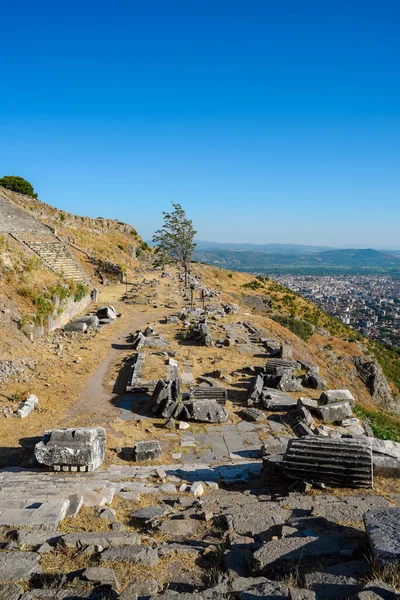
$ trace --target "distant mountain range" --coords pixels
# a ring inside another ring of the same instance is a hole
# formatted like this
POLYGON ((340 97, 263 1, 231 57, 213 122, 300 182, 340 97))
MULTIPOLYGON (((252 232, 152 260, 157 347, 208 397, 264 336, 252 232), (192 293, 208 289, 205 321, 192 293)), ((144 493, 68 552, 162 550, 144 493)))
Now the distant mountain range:
MULTIPOLYGON (((203 250, 200 245, 195 250, 193 258, 198 261, 216 265, 224 268, 241 271, 248 271, 258 273, 329 274, 369 274, 387 273, 400 276, 400 255, 395 252, 379 251, 371 249, 331 249, 322 251, 282 251, 278 252, 234 250, 225 249, 213 250, 203 250)), ((304 246, 307 249, 317 247, 304 246)), ((284 244, 285 249, 289 246, 284 244)))
POLYGON ((244 251, 260 253, 300 254, 312 254, 328 250, 335 249, 328 246, 318 246, 283 243, 269 243, 263 244, 241 243, 224 243, 195 240, 196 246, 196 251, 220 251, 224 250, 237 251, 244 251))

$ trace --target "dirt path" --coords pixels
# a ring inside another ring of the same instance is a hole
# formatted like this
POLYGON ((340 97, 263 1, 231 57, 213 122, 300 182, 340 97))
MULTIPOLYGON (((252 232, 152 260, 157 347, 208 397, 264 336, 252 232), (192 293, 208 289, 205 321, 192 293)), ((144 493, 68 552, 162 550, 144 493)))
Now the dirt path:
POLYGON ((96 369, 90 377, 85 388, 74 405, 61 422, 61 426, 76 425, 76 419, 82 416, 92 415, 92 424, 108 423, 119 415, 120 409, 112 403, 118 393, 113 391, 114 381, 109 381, 112 372, 121 359, 131 355, 133 351, 127 340, 130 334, 138 329, 143 329, 147 323, 155 323, 171 311, 164 308, 150 309, 145 312, 136 312, 125 316, 126 322, 124 332, 119 334, 113 341, 107 356, 96 369))

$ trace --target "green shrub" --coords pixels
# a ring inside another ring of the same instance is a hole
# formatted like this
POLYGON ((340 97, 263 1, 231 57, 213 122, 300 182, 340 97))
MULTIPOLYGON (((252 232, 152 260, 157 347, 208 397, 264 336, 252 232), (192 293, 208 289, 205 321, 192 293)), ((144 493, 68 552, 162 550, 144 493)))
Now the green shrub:
POLYGON ((123 245, 121 244, 117 244, 118 249, 121 249, 119 250, 124 251, 125 249, 123 245))
POLYGON ((78 284, 77 282, 74 292, 74 302, 78 302, 84 298, 88 291, 88 286, 81 282, 79 282, 78 284))
POLYGON ((138 257, 142 254, 142 250, 139 248, 137 248, 135 253, 136 255, 136 257, 138 257))
POLYGON ((373 432, 375 437, 384 440, 389 440, 397 442, 400 442, 400 420, 384 412, 360 407, 361 406, 354 406, 353 412, 370 426, 373 432))
POLYGON ((150 249, 150 246, 144 241, 142 241, 140 245, 141 250, 146 251, 150 249))
POLYGON ((60 213, 59 216, 60 221, 63 222, 66 220, 66 215, 64 213, 60 213))
POLYGON ((288 329, 293 333, 306 342, 313 335, 314 330, 311 324, 306 321, 302 319, 296 318, 292 315, 289 316, 285 315, 272 315, 272 319, 288 329))
POLYGON ((228 273, 227 275, 230 279, 231 277, 232 279, 233 275, 232 273, 228 273))
POLYGON ((30 183, 20 176, 16 176, 6 175, 0 179, 0 186, 1 186, 12 191, 30 196, 37 199, 37 195, 34 191, 33 187, 30 183))
POLYGON ((264 287, 262 283, 256 279, 252 281, 242 285, 243 288, 251 289, 252 290, 256 290, 264 287))
POLYGON ((39 268, 41 262, 38 256, 33 255, 28 258, 28 259, 25 264, 24 270, 27 272, 31 272, 39 268))

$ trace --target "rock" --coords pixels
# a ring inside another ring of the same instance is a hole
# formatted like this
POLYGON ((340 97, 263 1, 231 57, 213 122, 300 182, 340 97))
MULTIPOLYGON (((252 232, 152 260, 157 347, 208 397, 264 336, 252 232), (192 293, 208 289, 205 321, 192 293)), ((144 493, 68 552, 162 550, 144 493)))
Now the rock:
POLYGON ((215 400, 202 400, 186 401, 182 402, 180 406, 183 414, 188 420, 203 422, 217 423, 226 422, 228 419, 228 414, 224 407, 222 406, 215 400))
POLYGON ((303 381, 303 385, 306 387, 313 389, 322 390, 326 390, 327 388, 327 382, 322 376, 317 373, 312 373, 305 377, 303 381))
POLYGON ((75 323, 86 323, 87 327, 90 328, 97 328, 99 324, 99 318, 95 315, 87 315, 85 316, 79 317, 75 319, 75 323))
POLYGON ((45 531, 24 529, 19 529, 17 535, 18 544, 21 546, 23 545, 28 546, 37 547, 45 543, 53 542, 57 542, 62 533, 45 531))
POLYGON ((169 534, 173 536, 175 540, 180 539, 185 540, 189 539, 193 539, 194 536, 198 535, 202 527, 202 524, 200 520, 191 518, 187 519, 177 518, 172 518, 174 519, 165 520, 159 528, 161 532, 169 534))
POLYGON ((164 483, 166 484, 162 484, 159 488, 159 491, 168 494, 176 494, 177 490, 175 485, 171 483, 164 483))
POLYGON ((51 552, 52 552, 53 548, 46 542, 39 546, 38 550, 36 551, 40 554, 47 554, 51 552))
POLYGON ((189 428, 190 428, 190 424, 186 422, 182 421, 180 421, 179 424, 179 430, 185 430, 189 428))
POLYGON ((327 404, 332 404, 338 402, 348 402, 352 407, 355 401, 353 396, 349 390, 343 390, 328 390, 322 393, 320 397, 320 403, 324 405, 327 404))
POLYGON ((107 586, 114 587, 117 591, 119 588, 119 584, 115 574, 114 570, 110 568, 93 567, 89 567, 84 570, 82 574, 82 578, 87 581, 91 582, 96 585, 107 586))
POLYGON ((393 587, 379 580, 375 580, 367 583, 360 592, 353 596, 352 600, 398 600, 398 595, 393 587))
POLYGON ((258 422, 262 421, 265 417, 265 415, 263 411, 257 409, 252 407, 248 407, 243 411, 243 415, 247 420, 252 421, 258 422))
POLYGON ((389 409, 395 408, 393 395, 391 389, 380 365, 374 360, 369 360, 361 356, 353 356, 353 362, 360 378, 365 384, 369 391, 372 397, 379 405, 389 409))
POLYGON ((88 327, 86 323, 70 322, 72 323, 67 323, 64 327, 64 331, 67 332, 79 332, 83 333, 87 331, 88 327))
POLYGON ((140 599, 149 597, 157 594, 158 588, 158 584, 156 580, 149 580, 151 581, 139 582, 135 581, 129 584, 125 589, 119 596, 119 600, 136 600, 140 599))
POLYGON ((258 598, 262 599, 279 600, 287 600, 288 596, 288 592, 287 587, 283 582, 275 581, 267 581, 267 582, 254 585, 250 585, 246 590, 241 592, 239 596, 239 600, 255 600, 258 598))
POLYGON ((203 482, 196 481, 198 482, 194 482, 190 488, 189 493, 194 496, 197 497, 201 497, 204 493, 204 487, 202 483, 203 482))
POLYGON ((101 319, 110 319, 115 320, 117 317, 116 311, 115 311, 114 307, 110 306, 105 306, 107 307, 102 307, 98 308, 97 313, 96 312, 98 318, 101 319))
POLYGON ((139 462, 143 462, 149 460, 155 460, 161 458, 162 450, 159 442, 157 440, 153 441, 147 441, 137 442, 134 448, 135 461, 139 462))
POLYGON ((83 496, 78 494, 73 494, 69 496, 69 502, 70 502, 68 514, 69 517, 73 518, 77 516, 83 504, 83 496))
POLYGON ((334 599, 341 598, 347 598, 360 591, 362 587, 357 580, 369 574, 371 569, 369 564, 365 561, 357 560, 344 562, 329 566, 319 570, 304 574, 304 582, 306 586, 314 591, 318 598, 330 598, 334 599))
POLYGON ((400 477, 400 460, 392 457, 378 454, 373 454, 373 461, 374 473, 376 476, 391 477, 400 477))
POLYGON ((214 517, 214 516, 213 512, 209 511, 205 511, 207 512, 203 512, 201 516, 204 521, 207 522, 212 522, 214 517))
POLYGON ((130 563, 152 567, 157 567, 159 560, 157 550, 144 546, 135 546, 122 546, 109 548, 101 553, 100 558, 100 563, 118 561, 116 562, 130 563))
POLYGON ((4 551, 0 553, 0 582, 7 582, 28 579, 32 573, 41 573, 41 569, 39 563, 40 555, 33 552, 21 552, 19 551, 11 552, 4 551))
POLYGON ((321 537, 301 537, 283 538, 265 543, 260 549, 256 550, 253 556, 253 572, 258 573, 272 573, 283 572, 286 574, 291 570, 297 568, 300 560, 304 569, 307 564, 314 566, 321 557, 340 557, 342 553, 347 551, 352 552, 357 549, 358 543, 354 540, 345 538, 339 535, 325 535, 321 537))
POLYGON ((348 401, 339 402, 332 404, 328 404, 320 406, 316 411, 321 419, 325 421, 332 422, 337 422, 352 416, 352 409, 348 401))
POLYGON ((16 415, 20 418, 24 418, 28 416, 34 409, 35 407, 38 403, 38 398, 36 395, 32 394, 30 395, 29 395, 27 399, 21 403, 18 410, 17 411, 16 415))
POLYGON ((106 434, 105 429, 101 427, 95 428, 81 428, 59 429, 45 431, 42 441, 35 445, 35 457, 39 463, 52 467, 54 470, 73 471, 93 471, 101 465, 104 459, 106 443, 106 434))
POLYGON ((266 410, 273 411, 282 411, 289 410, 297 408, 297 400, 285 395, 268 393, 265 397, 263 391, 262 400, 262 405, 266 410))
MULTIPOLYGON (((0 585, 0 600, 21 600, 24 593, 24 589, 21 586, 14 583, 9 583, 11 584, 0 585)), ((29 600, 29 598, 25 599, 29 600)))
POLYGON ((136 511, 130 515, 133 520, 143 525, 152 525, 156 521, 166 514, 166 509, 161 507, 155 506, 147 506, 147 507, 140 509, 136 511))
POLYGON ((228 527, 240 535, 253 537, 266 531, 271 527, 277 525, 283 525, 290 516, 292 511, 276 506, 276 503, 262 502, 246 502, 245 506, 240 505, 226 510, 225 518, 228 527))
POLYGON ((373 454, 384 455, 392 457, 400 460, 400 443, 388 440, 381 440, 374 437, 371 441, 373 454))
POLYGON ((168 429, 175 430, 176 428, 177 423, 176 423, 175 419, 171 418, 166 421, 165 426, 168 429))
POLYGON ((364 516, 364 523, 372 552, 376 560, 382 565, 389 563, 400 561, 400 506, 386 509, 375 509, 367 511, 364 516))
POLYGON ((108 521, 113 522, 117 521, 116 514, 115 510, 109 507, 105 508, 100 511, 100 518, 108 521))
POLYGON ((311 411, 312 411, 317 408, 318 408, 318 401, 316 400, 304 397, 300 397, 297 402, 297 406, 300 407, 304 407, 311 411))
POLYGON ((247 396, 247 405, 250 406, 258 402, 260 396, 264 385, 264 379, 262 375, 258 374, 252 383, 250 384, 247 396))
POLYGON ((316 596, 314 592, 313 591, 308 589, 290 588, 289 591, 289 600, 316 600, 316 596))
POLYGON ((133 545, 136 546, 141 544, 141 538, 136 532, 86 532, 88 533, 82 532, 80 533, 75 533, 65 534, 61 536, 60 543, 61 546, 67 549, 81 549, 90 545, 105 548, 111 548, 121 546, 133 545))

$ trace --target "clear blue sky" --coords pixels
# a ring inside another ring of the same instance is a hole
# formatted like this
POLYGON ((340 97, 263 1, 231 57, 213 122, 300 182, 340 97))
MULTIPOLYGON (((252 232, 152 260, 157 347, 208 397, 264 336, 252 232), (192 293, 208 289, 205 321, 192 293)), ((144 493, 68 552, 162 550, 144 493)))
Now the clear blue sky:
POLYGON ((161 211, 169 209, 171 201, 180 202, 194 221, 200 239, 259 243, 286 242, 354 247, 400 247, 400 4, 398 0, 304 0, 100 1, 22 1, 2 4, 0 95, 0 174, 21 174, 33 183, 42 200, 74 213, 125 219, 147 239, 161 223, 161 211))

